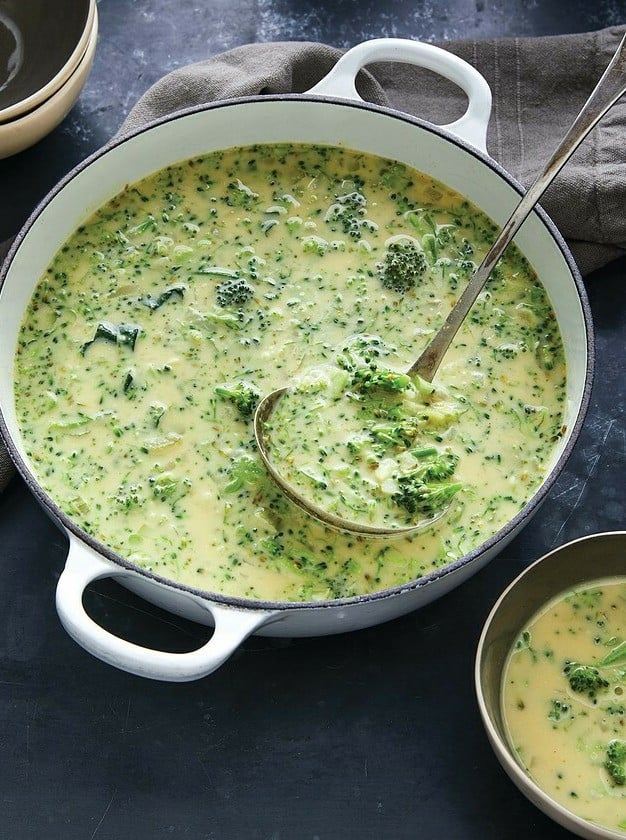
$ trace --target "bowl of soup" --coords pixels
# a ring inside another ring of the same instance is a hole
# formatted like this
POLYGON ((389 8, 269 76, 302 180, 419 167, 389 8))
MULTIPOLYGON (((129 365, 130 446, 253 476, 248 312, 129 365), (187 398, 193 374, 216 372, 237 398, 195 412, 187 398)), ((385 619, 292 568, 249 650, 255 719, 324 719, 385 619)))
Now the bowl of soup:
MULTIPOLYGON (((589 309, 579 273, 560 235, 540 208, 531 215, 481 296, 438 375, 428 407, 413 419, 422 441, 395 428, 393 412, 381 418, 364 465, 386 493, 398 492, 394 458, 440 482, 442 464, 453 467, 458 489, 444 517, 408 536, 369 539, 329 529, 297 509, 269 482, 253 444, 252 418, 256 401, 303 370, 330 363, 351 370, 365 354, 368 366, 406 370, 444 319, 468 277, 519 199, 521 189, 484 151, 491 96, 484 79, 466 63, 432 45, 386 39, 355 46, 309 94, 234 99, 177 113, 112 142, 71 173, 40 205, 17 238, 2 273, 0 353, 14 361, 0 372, 0 428, 19 470, 36 497, 69 537, 69 554, 56 593, 59 616, 73 639, 107 662, 145 676, 175 680, 195 679, 217 668, 250 633, 291 636, 338 633, 386 621, 442 596, 492 559, 535 513, 567 460, 584 418, 592 379, 593 341, 589 309), (211 640, 199 651, 178 655, 140 648, 103 630, 83 611, 82 592, 92 580, 110 576, 164 608, 216 628, 211 640), (375 60, 412 62, 443 74, 466 90, 469 105, 464 116, 444 128, 361 101, 353 84, 359 69, 375 60), (398 256, 411 252, 416 258, 399 276, 398 256)), ((318 439, 314 468, 326 457, 318 439)))
POLYGON ((490 743, 504 769, 525 796, 553 819, 580 837, 617 839, 626 836, 626 571, 624 565, 626 532, 609 532, 580 538, 560 547, 531 564, 503 593, 487 619, 478 647, 475 677, 479 707, 490 743))

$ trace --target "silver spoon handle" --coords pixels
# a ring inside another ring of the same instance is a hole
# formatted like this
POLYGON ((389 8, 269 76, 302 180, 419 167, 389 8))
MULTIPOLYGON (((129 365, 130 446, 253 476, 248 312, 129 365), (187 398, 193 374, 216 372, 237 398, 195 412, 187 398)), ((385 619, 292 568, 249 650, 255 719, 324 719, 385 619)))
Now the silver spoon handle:
POLYGON ((408 371, 409 376, 417 375, 429 382, 433 379, 444 355, 462 323, 487 281, 491 272, 514 236, 544 192, 587 135, 604 115, 626 91, 626 34, 619 45, 611 61, 588 99, 551 157, 525 194, 508 220, 440 329, 420 356, 408 371))

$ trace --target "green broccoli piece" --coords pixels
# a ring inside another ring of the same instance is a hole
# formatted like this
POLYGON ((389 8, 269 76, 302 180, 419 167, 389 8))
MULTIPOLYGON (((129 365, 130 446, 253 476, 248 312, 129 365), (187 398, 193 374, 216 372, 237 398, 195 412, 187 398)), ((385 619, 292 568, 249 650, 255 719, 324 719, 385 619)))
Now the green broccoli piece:
POLYGON ((218 313, 210 311, 202 315, 199 319, 201 325, 206 324, 220 324, 230 329, 234 329, 238 330, 242 329, 243 324, 239 317, 235 313, 229 312, 218 313))
POLYGON ((553 699, 550 704, 550 710, 549 708, 548 718, 554 722, 560 722, 565 719, 570 715, 571 709, 570 705, 557 699, 553 699))
POLYGON ((276 558, 281 556, 284 552, 284 548, 275 534, 260 541, 259 546, 269 557, 276 558))
POLYGON ((337 356, 337 362, 338 366, 350 372, 354 371, 359 368, 366 367, 373 364, 376 365, 376 360, 383 356, 389 355, 391 351, 378 336, 365 334, 352 337, 341 349, 337 356))
POLYGON ((352 385, 360 391, 366 392, 377 389, 394 392, 402 392, 407 390, 412 384, 411 378, 406 374, 397 372, 384 368, 379 368, 373 364, 368 367, 358 368, 352 373, 352 385))
POLYGON ((158 475, 150 476, 149 481, 153 494, 159 501, 168 502, 173 506, 185 496, 190 491, 191 483, 187 478, 179 479, 169 472, 165 472, 158 475))
POLYGON ((243 278, 225 278, 215 288, 217 302, 220 307, 239 307, 245 305, 254 295, 255 291, 254 287, 243 278))
POLYGON ((232 402, 242 417, 247 418, 253 414, 260 399, 260 393, 252 384, 242 381, 227 383, 215 387, 215 393, 219 396, 232 402))
POLYGON ((423 252, 418 245, 410 240, 405 241, 401 240, 390 244, 386 252, 384 261, 378 265, 380 280, 384 287, 403 294, 416 287, 427 268, 427 262, 423 252))
POLYGON ((425 465, 422 469, 422 479, 426 482, 442 481, 447 478, 451 477, 455 470, 459 460, 459 456, 453 453, 445 452, 440 454, 431 462, 425 465))
POLYGON ((408 418, 400 420, 376 423, 368 429, 369 433, 375 442, 389 446, 406 447, 410 445, 416 438, 420 430, 420 422, 415 418, 408 418))
POLYGON ((617 739, 610 741, 607 748, 606 759, 604 765, 615 785, 622 786, 626 785, 626 742, 617 739))
POLYGON ((566 663, 563 672, 569 681, 570 687, 574 692, 587 694, 591 699, 595 698, 597 691, 609 687, 609 682, 602 677, 598 669, 592 666, 579 664, 571 661, 566 663))
POLYGON ((336 197, 336 203, 332 205, 325 219, 334 231, 333 224, 339 224, 343 233, 353 239, 357 240, 361 238, 363 228, 376 231, 376 225, 368 219, 364 218, 366 202, 365 196, 360 191, 356 190, 348 194, 336 197))
POLYGON ((443 511, 457 492, 462 489, 462 483, 440 483, 428 484, 423 479, 423 471, 420 469, 398 478, 399 492, 393 495, 392 499, 398 507, 403 507, 412 515, 416 514, 430 517, 443 511))
POLYGON ((255 485, 265 473, 263 466, 249 455, 244 455, 232 461, 228 470, 229 482, 224 488, 225 492, 230 493, 237 492, 242 489, 247 485, 255 485))
POLYGON ((259 194, 255 192, 244 184, 241 180, 237 179, 227 185, 227 192, 224 198, 225 203, 231 207, 239 207, 243 209, 249 209, 255 204, 259 197, 259 194))
POLYGON ((393 501, 399 506, 404 508, 411 514, 420 514, 426 516, 431 516, 443 510, 448 505, 452 498, 462 487, 461 483, 445 483, 443 479, 448 478, 454 473, 459 459, 457 455, 448 452, 438 453, 435 449, 435 457, 410 472, 398 477, 399 492, 392 496, 393 501))

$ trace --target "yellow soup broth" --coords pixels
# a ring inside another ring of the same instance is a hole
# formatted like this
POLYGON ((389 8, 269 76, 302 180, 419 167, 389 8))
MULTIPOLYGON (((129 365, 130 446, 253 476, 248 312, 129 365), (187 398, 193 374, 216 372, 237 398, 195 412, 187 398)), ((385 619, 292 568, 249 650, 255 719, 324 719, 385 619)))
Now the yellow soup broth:
POLYGON ((524 768, 542 789, 565 808, 586 820, 626 834, 626 577, 593 582, 559 596, 529 622, 520 635, 510 655, 503 679, 502 709, 510 743, 524 768))
POLYGON ((387 365, 405 371, 440 325, 495 236, 497 227, 459 194, 402 164, 342 148, 288 144, 246 147, 216 152, 168 167, 125 189, 95 213, 64 243, 38 284, 21 327, 15 369, 17 413, 27 454, 42 486, 83 529, 132 562, 161 575, 206 590, 264 600, 304 601, 348 597, 396 586, 448 564, 484 542, 517 514, 541 483, 562 431, 566 373, 558 326, 543 287, 519 251, 509 247, 448 354, 437 378, 459 410, 454 423, 433 424, 427 432, 427 444, 460 454, 454 479, 463 485, 443 518, 411 538, 363 539, 328 530, 290 504, 267 478, 253 442, 252 415, 257 397, 287 383, 298 371, 335 361, 338 348, 363 336, 385 343, 387 365), (411 243, 424 269, 412 288, 389 287, 381 281, 381 266, 396 242, 411 243))

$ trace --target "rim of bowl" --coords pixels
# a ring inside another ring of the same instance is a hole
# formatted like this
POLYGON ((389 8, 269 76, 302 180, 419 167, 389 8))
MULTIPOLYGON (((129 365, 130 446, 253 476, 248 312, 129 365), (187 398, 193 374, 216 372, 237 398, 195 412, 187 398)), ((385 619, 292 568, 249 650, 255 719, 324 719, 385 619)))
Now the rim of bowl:
POLYGON ((9 122, 17 118, 25 116, 43 103, 58 91, 71 76, 86 52, 96 20, 96 0, 89 0, 86 6, 84 22, 80 37, 69 56, 64 63, 48 81, 33 93, 20 100, 0 109, 0 124, 9 122))
MULTIPOLYGON (((479 713, 491 747, 501 765, 511 780, 532 804, 557 823, 582 837, 594 840, 623 840, 626 834, 589 821, 577 815, 555 800, 536 783, 515 757, 507 739, 493 722, 490 712, 491 705, 486 701, 482 686, 481 669, 485 654, 485 644, 493 622, 510 593, 519 587, 525 578, 538 566, 548 562, 556 553, 560 554, 579 544, 591 541, 622 538, 626 541, 626 531, 606 531, 587 535, 568 541, 536 559, 509 583, 496 600, 485 621, 477 644, 474 668, 474 686, 479 713)), ((557 591, 549 593, 544 602, 544 606, 569 589, 566 583, 557 591)), ((590 568, 588 583, 603 576, 595 574, 590 568)), ((576 581, 576 586, 582 585, 586 581, 576 581)), ((533 609, 528 620, 537 612, 533 609)), ((499 672, 500 684, 503 674, 499 672)))
MULTIPOLYGON (((250 599, 193 587, 135 565, 81 529, 54 501, 42 488, 28 464, 20 455, 7 426, 0 405, 0 434, 17 469, 36 498, 65 529, 71 539, 72 535, 114 564, 155 582, 213 602, 248 610, 300 610, 348 606, 374 602, 421 588, 441 579, 470 564, 495 546, 530 517, 545 498, 562 471, 579 436, 589 404, 595 364, 595 344, 591 311, 581 274, 561 233, 541 206, 537 205, 532 212, 538 215, 567 264, 580 303, 585 328, 586 362, 585 380, 580 399, 580 406, 563 450, 541 484, 519 512, 500 529, 477 547, 456 560, 425 575, 395 586, 367 594, 317 601, 278 601, 250 599)), ((347 100, 339 97, 289 93, 237 97, 189 107, 153 120, 129 132, 116 136, 68 172, 37 205, 14 239, 0 271, 0 295, 13 258, 35 221, 53 199, 86 168, 112 150, 137 137, 158 130, 159 126, 196 114, 226 108, 277 102, 308 102, 369 111, 402 121, 434 134, 469 153, 502 179, 520 196, 526 191, 501 165, 468 142, 441 127, 395 109, 363 101, 347 100)))

